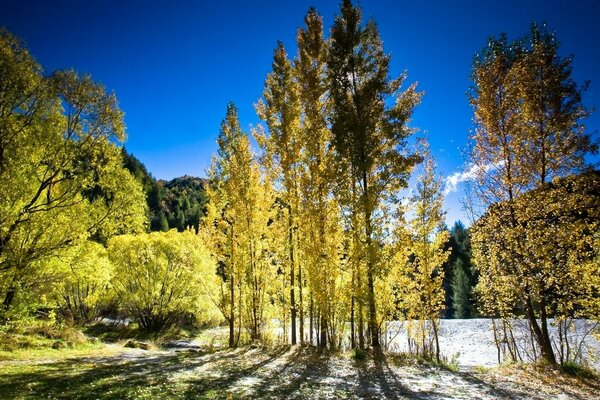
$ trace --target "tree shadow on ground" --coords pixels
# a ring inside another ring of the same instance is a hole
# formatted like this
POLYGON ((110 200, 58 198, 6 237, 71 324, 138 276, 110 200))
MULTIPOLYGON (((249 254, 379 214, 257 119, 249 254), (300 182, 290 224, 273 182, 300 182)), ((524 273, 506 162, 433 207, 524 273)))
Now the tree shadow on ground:
POLYGON ((173 373, 191 371, 207 363, 223 363, 243 356, 249 349, 245 348, 238 350, 229 350, 200 354, 180 352, 130 358, 112 357, 69 359, 53 363, 33 365, 24 365, 20 369, 9 374, 0 373, 0 398, 52 398, 103 399, 140 397, 155 398, 184 398, 186 386, 169 378, 173 373))
POLYGON ((361 397, 370 398, 401 399, 425 399, 439 394, 422 391, 417 392, 408 387, 405 383, 401 382, 389 365, 385 354, 379 350, 374 352, 373 358, 354 362, 357 370, 359 383, 360 393, 361 397))
POLYGON ((286 363, 271 373, 261 381, 253 391, 252 396, 258 398, 309 398, 319 384, 319 378, 328 376, 329 372, 329 362, 331 355, 327 350, 315 347, 307 346, 295 348, 287 357, 286 363))
MULTIPOLYGON (((510 390, 502 387, 502 382, 492 382, 486 381, 477 376, 475 372, 459 372, 456 374, 471 385, 477 385, 485 389, 486 394, 493 395, 503 399, 515 399, 532 398, 532 382, 539 381, 539 376, 537 376, 525 373, 527 379, 520 384, 516 383, 512 383, 510 390)), ((583 400, 589 400, 591 392, 596 394, 600 393, 600 382, 596 382, 588 380, 583 380, 578 383, 586 388, 589 393, 581 393, 574 387, 570 387, 567 385, 560 385, 560 391, 564 392, 563 395, 570 399, 583 400)), ((557 382, 548 381, 543 384, 550 386, 557 382)))
POLYGON ((289 346, 283 346, 265 351, 259 350, 244 358, 237 357, 229 362, 223 363, 217 368, 213 368, 213 374, 199 378, 195 377, 185 382, 187 386, 184 398, 202 398, 206 397, 217 398, 226 398, 227 391, 231 392, 236 385, 245 378, 249 378, 254 377, 256 371, 272 363, 289 350, 289 346))
MULTIPOLYGON (((0 398, 103 399, 126 398, 169 399, 223 398, 279 398, 292 399, 315 398, 374 398, 397 399, 429 399, 452 396, 445 385, 450 381, 455 388, 465 390, 461 397, 484 397, 504 399, 531 398, 535 394, 525 386, 485 381, 470 372, 454 373, 438 368, 424 366, 404 369, 395 357, 378 352, 364 361, 353 361, 334 353, 308 346, 282 346, 268 349, 251 347, 203 352, 157 352, 126 354, 114 357, 80 358, 37 364, 25 363, 0 369, 0 398)), ((585 399, 575 393, 567 393, 573 398, 585 399)))

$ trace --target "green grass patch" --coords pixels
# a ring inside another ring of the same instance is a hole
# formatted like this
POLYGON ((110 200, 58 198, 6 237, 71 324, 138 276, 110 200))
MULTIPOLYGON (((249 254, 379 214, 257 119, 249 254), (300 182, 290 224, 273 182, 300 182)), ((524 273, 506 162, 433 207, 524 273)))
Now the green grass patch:
POLYGON ((41 360, 58 360, 70 358, 85 357, 96 357, 111 356, 122 351, 117 348, 108 348, 100 343, 88 343, 68 348, 60 349, 54 349, 50 347, 24 348, 10 351, 0 350, 0 361, 11 361, 15 360, 35 362, 41 360))
POLYGON ((368 353, 364 350, 359 348, 355 348, 351 350, 350 357, 354 360, 359 361, 363 361, 367 359, 368 357, 368 353))
POLYGON ((597 372, 589 367, 572 362, 566 362, 560 366, 560 371, 564 374, 578 378, 593 380, 598 380, 600 377, 597 372))

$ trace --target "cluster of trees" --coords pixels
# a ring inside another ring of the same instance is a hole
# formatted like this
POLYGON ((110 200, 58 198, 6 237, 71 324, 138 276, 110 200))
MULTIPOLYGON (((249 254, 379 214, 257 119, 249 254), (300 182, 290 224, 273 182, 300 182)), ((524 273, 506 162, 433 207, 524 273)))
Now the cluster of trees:
POLYGON ((127 152, 123 146, 122 150, 125 168, 141 183, 146 195, 146 201, 148 206, 150 231, 167 231, 171 229, 176 229, 180 232, 192 227, 197 233, 200 219, 204 214, 206 200, 205 191, 205 180, 201 178, 186 176, 173 179, 169 181, 157 180, 151 175, 143 164, 133 155, 127 152))
POLYGON ((352 347, 382 346, 388 321, 399 317, 418 318, 429 322, 414 331, 421 350, 439 356, 439 346, 430 346, 430 338, 437 339, 437 328, 445 300, 443 286, 445 263, 450 253, 446 246, 449 234, 443 227, 442 183, 425 143, 412 153, 406 140, 414 133, 407 123, 421 96, 414 84, 404 88, 405 75, 392 79, 389 75, 390 56, 384 53, 375 22, 362 23, 360 9, 345 0, 331 30, 331 36, 325 39, 322 19, 314 9, 308 10, 304 26, 297 31, 298 54, 292 61, 280 41, 275 49, 272 66, 256 109, 264 124, 251 132, 262 150, 255 156, 248 134, 242 131, 234 104, 229 104, 218 140, 219 151, 209 175, 207 214, 199 230, 218 262, 221 289, 214 298, 230 328, 230 345, 235 346, 244 332, 252 339, 264 339, 274 320, 279 321, 282 337, 294 344, 306 342, 337 349, 348 336, 352 347), (402 203, 399 194, 406 188, 411 171, 425 159, 423 171, 415 194, 402 203))
POLYGON ((124 140, 122 112, 118 109, 115 96, 105 92, 104 88, 91 80, 89 76, 81 76, 73 71, 59 71, 45 77, 41 69, 18 40, 4 30, 0 34, 0 77, 2 83, 0 93, 0 293, 2 303, 0 314, 4 320, 17 314, 27 312, 27 306, 36 304, 47 295, 68 268, 62 261, 61 256, 90 240, 100 243, 117 234, 141 232, 145 229, 143 193, 139 185, 123 167, 120 150, 114 143, 124 140))
POLYGON ((443 286, 446 294, 444 316, 446 318, 468 318, 480 315, 476 305, 473 290, 478 281, 478 273, 471 261, 471 251, 470 234, 468 230, 461 221, 457 221, 450 230, 450 234, 447 247, 450 249, 450 255, 444 267, 445 273, 443 286))
POLYGON ((566 337, 572 318, 600 318, 599 209, 599 173, 585 170, 585 157, 598 149, 580 121, 589 113, 581 103, 582 89, 571 79, 571 58, 560 58, 554 35, 534 25, 527 37, 510 42, 506 37, 492 38, 473 63, 471 97, 476 127, 471 137, 471 160, 476 176, 469 190, 470 210, 481 210, 469 231, 459 222, 450 231, 444 226, 443 184, 424 139, 410 146, 410 118, 422 95, 414 85, 405 85, 406 75, 389 77, 390 56, 385 54, 375 22, 362 23, 360 8, 345 0, 326 38, 321 16, 311 8, 297 32, 297 55, 291 59, 280 41, 256 111, 264 124, 251 131, 260 151, 254 151, 250 134, 241 129, 236 106, 229 104, 218 138, 218 151, 206 179, 184 177, 168 182, 156 181, 139 161, 116 145, 124 140, 123 117, 114 97, 87 76, 64 70, 46 76, 19 41, 6 32, 0 32, 0 320, 3 327, 44 307, 54 306, 73 323, 88 323, 100 315, 113 313, 135 319, 143 329, 160 332, 182 322, 229 323, 229 345, 233 347, 244 341, 277 339, 338 349, 347 341, 352 348, 379 348, 389 343, 388 328, 393 321, 407 320, 410 349, 421 355, 440 360, 439 318, 491 315, 499 352, 512 360, 540 357, 553 364, 578 358, 566 337), (532 345, 525 356, 511 333, 513 320, 524 316, 530 325, 532 345), (549 332, 551 322, 558 326, 560 342, 553 345, 549 332), (418 170, 416 189, 407 194, 409 177, 418 170))
POLYGON ((122 111, 118 108, 116 98, 88 76, 82 76, 73 71, 58 71, 46 76, 18 39, 7 32, 0 31, 0 302, 0 324, 2 328, 13 327, 39 310, 56 309, 69 321, 82 324, 92 321, 101 313, 119 313, 136 319, 142 327, 156 330, 172 325, 175 319, 194 317, 210 321, 209 308, 201 303, 207 287, 200 285, 202 277, 211 275, 213 268, 195 232, 148 234, 148 210, 143 187, 124 165, 123 151, 117 145, 125 139, 122 111))

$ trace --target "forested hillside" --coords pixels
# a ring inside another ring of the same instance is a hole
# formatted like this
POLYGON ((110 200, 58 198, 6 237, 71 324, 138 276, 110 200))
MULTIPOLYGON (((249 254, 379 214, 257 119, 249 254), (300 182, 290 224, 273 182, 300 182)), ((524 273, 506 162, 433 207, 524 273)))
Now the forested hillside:
POLYGON ((199 222, 204 213, 206 202, 205 187, 206 183, 205 179, 188 176, 179 177, 169 181, 156 180, 146 168, 133 154, 129 154, 123 146, 122 152, 125 166, 143 187, 146 197, 149 214, 149 226, 151 231, 167 231, 171 229, 176 229, 180 232, 188 228, 198 231, 199 222))

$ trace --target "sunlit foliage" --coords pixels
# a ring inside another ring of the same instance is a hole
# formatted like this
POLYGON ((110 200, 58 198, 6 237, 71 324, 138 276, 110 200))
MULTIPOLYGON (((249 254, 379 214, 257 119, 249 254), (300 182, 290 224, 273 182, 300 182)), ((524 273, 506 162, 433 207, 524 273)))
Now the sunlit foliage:
MULTIPOLYGON (((553 365, 557 361, 548 331, 549 318, 573 316, 573 309, 561 302, 569 297, 562 286, 565 274, 573 277, 572 294, 577 293, 582 273, 579 268, 590 264, 589 241, 597 235, 596 222, 569 212, 588 202, 595 202, 593 191, 577 190, 566 191, 564 187, 570 180, 556 180, 582 170, 585 155, 597 149, 581 121, 589 112, 581 103, 582 90, 571 77, 572 59, 559 57, 556 37, 544 27, 533 25, 530 34, 522 39, 510 42, 505 36, 491 40, 475 60, 472 75, 474 83, 471 94, 471 102, 474 108, 476 128, 472 137, 471 159, 478 172, 475 181, 475 193, 484 209, 489 208, 473 229, 474 258, 481 275, 479 291, 488 312, 506 319, 523 315, 528 319, 532 333, 542 358, 553 365)), ((585 186, 594 184, 594 179, 583 177, 577 181, 585 186)))

